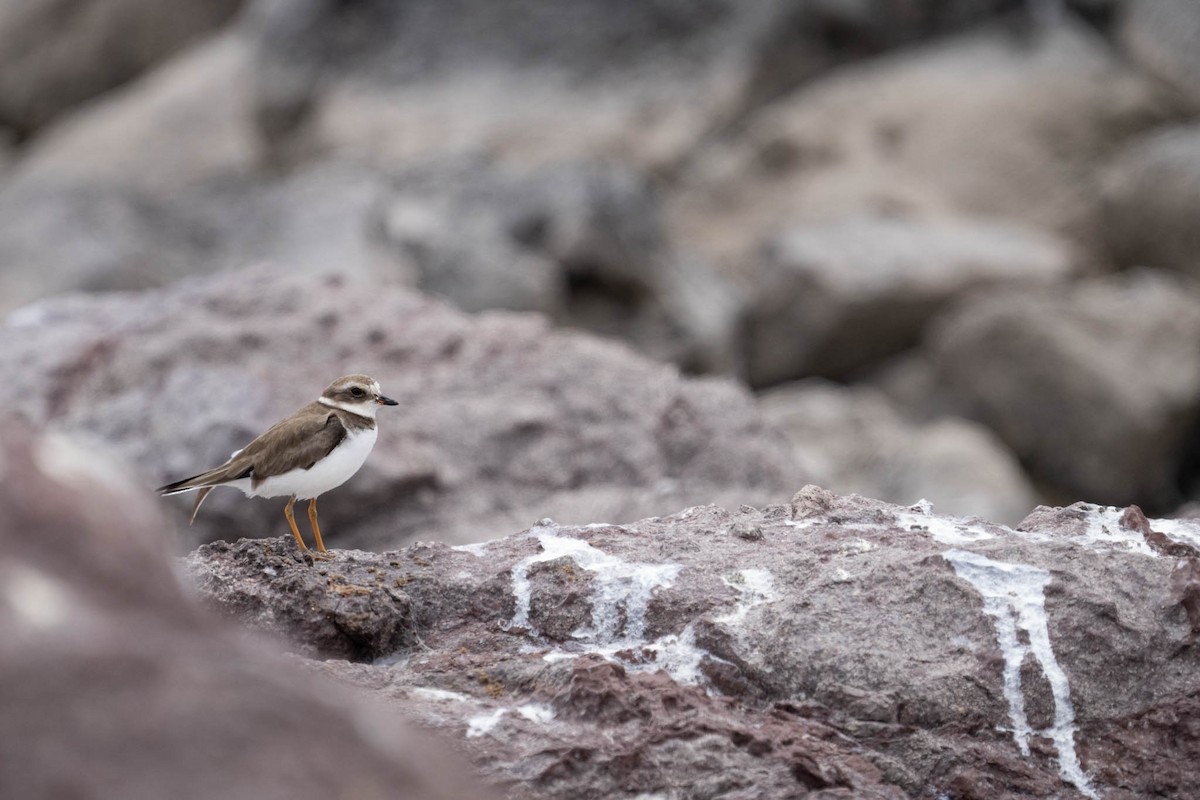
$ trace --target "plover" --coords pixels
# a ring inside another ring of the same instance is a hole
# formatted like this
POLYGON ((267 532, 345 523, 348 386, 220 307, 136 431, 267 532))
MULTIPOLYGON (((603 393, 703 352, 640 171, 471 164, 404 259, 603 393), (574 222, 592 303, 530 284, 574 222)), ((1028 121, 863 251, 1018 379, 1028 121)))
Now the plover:
POLYGON ((157 490, 162 496, 195 490, 199 491, 190 517, 193 523, 204 499, 217 486, 230 486, 241 490, 249 497, 290 497, 283 511, 301 551, 309 552, 295 522, 293 508, 297 499, 310 499, 308 513, 319 555, 326 553, 317 520, 316 500, 318 496, 344 483, 359 470, 376 442, 377 432, 375 417, 380 405, 396 406, 398 402, 382 395, 379 384, 367 375, 344 376, 330 384, 319 398, 276 424, 229 458, 224 464, 189 478, 162 486, 157 490))

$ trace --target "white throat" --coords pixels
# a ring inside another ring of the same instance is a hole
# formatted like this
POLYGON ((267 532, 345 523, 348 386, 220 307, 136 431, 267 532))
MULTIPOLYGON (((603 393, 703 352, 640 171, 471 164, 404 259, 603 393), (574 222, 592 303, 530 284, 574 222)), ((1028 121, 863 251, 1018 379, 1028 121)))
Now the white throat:
POLYGON ((373 401, 367 403, 356 405, 347 404, 329 399, 325 397, 320 397, 317 401, 326 406, 339 409, 356 415, 365 418, 374 420, 378 409, 378 404, 373 401))

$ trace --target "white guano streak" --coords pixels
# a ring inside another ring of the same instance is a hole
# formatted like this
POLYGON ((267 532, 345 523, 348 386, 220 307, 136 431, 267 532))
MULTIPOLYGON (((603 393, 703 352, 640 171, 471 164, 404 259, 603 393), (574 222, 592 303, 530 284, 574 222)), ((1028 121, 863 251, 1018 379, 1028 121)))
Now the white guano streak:
POLYGON ((529 617, 532 591, 528 572, 533 564, 569 556, 580 568, 595 573, 592 602, 592 621, 589 629, 578 631, 577 636, 601 644, 617 641, 640 641, 644 636, 646 610, 654 589, 671 586, 681 567, 673 564, 646 564, 629 562, 595 548, 586 541, 558 535, 558 529, 540 526, 529 532, 539 540, 541 551, 516 563, 512 570, 512 587, 516 603, 514 615, 507 627, 532 628, 529 617), (624 626, 621 625, 620 611, 623 605, 625 613, 624 626))
POLYGON ((978 554, 960 550, 951 550, 943 554, 958 576, 972 585, 983 596, 985 613, 994 618, 998 640, 1005 660, 1004 688, 1016 743, 1023 755, 1029 756, 1029 738, 1033 733, 1025 713, 1020 674, 1021 665, 1027 655, 1033 653, 1050 685, 1055 707, 1054 725, 1046 732, 1054 742, 1059 758, 1060 775, 1088 797, 1098 798, 1080 764, 1074 744, 1075 724, 1067 676, 1055 659, 1050 640, 1044 590, 1051 580, 1049 571, 1032 566, 994 561, 978 554), (1029 639, 1029 646, 1020 643, 1017 630, 1025 630, 1029 639))

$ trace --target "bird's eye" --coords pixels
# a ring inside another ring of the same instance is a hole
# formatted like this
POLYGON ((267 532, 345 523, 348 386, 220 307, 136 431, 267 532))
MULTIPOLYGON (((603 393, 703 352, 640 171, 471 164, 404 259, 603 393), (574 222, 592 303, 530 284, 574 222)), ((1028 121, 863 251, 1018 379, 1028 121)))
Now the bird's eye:
POLYGON ((351 395, 355 397, 362 397, 365 393, 363 389, 358 387, 355 387, 350 390, 351 395))

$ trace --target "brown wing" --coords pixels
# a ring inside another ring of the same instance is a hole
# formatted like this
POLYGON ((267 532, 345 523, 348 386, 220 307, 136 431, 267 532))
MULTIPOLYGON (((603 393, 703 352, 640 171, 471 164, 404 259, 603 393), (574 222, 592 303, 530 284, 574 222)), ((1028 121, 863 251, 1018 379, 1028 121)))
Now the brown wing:
POLYGON ((160 493, 169 494, 205 486, 213 486, 248 477, 255 487, 264 479, 298 469, 309 469, 319 460, 329 454, 347 436, 347 431, 334 411, 318 403, 311 403, 292 416, 278 423, 254 440, 224 464, 199 475, 160 488, 160 493))
POLYGON ((253 441, 228 463, 235 474, 245 475, 248 471, 254 485, 269 477, 280 475, 296 469, 308 469, 327 455, 345 439, 347 432, 337 415, 327 407, 314 403, 292 417, 281 422, 253 441))

